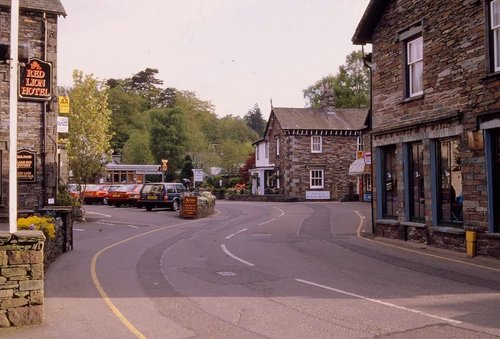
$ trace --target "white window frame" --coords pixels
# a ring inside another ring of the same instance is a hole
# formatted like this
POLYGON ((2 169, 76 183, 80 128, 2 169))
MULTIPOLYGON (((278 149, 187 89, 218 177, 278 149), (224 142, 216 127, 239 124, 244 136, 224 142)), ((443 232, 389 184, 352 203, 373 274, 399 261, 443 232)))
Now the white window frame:
POLYGON ((357 139, 357 151, 363 151, 363 138, 362 136, 358 136, 357 139))
POLYGON ((311 169, 310 172, 310 188, 313 189, 320 189, 324 188, 324 170, 322 169, 311 169))
POLYGON ((320 136, 314 135, 316 136, 311 136, 311 153, 322 153, 322 136, 320 136))
POLYGON ((493 70, 496 72, 500 71, 500 0, 493 0, 490 4, 490 24, 492 32, 493 42, 492 40, 493 56, 493 70))
POLYGON ((418 96, 423 94, 423 38, 424 37, 420 36, 411 40, 406 43, 407 51, 407 56, 406 60, 407 64, 408 80, 408 93, 410 97, 418 96), (420 77, 421 79, 420 88, 415 88, 416 84, 414 82, 414 72, 419 72, 420 77), (413 50, 417 52, 417 55, 413 58, 412 48, 414 48, 415 45, 418 50, 413 50))
POLYGON ((276 156, 279 156, 280 154, 280 141, 278 137, 276 140, 276 156))

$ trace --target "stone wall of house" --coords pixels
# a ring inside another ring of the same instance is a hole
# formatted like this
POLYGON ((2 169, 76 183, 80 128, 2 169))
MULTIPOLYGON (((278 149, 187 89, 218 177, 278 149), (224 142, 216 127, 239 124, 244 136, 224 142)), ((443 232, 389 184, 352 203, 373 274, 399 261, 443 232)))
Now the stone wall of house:
MULTIPOLYGON (((373 35, 373 117, 374 147, 395 144, 398 148, 398 176, 398 182, 403 183, 402 151, 403 143, 423 140, 426 154, 424 172, 430 179, 429 139, 439 139, 453 136, 459 138, 463 194, 463 228, 473 227, 485 232, 488 227, 487 181, 484 149, 470 150, 467 141, 467 133, 478 128, 478 115, 487 112, 498 112, 500 108, 500 76, 489 76, 485 3, 481 1, 469 1, 400 0, 390 2, 373 35), (413 99, 405 99, 404 45, 398 38, 399 34, 420 22, 424 39, 424 95, 413 99)), ((431 190, 430 183, 426 182, 426 212, 425 221, 428 231, 429 241, 440 247, 459 248, 464 242, 461 234, 432 231, 431 190)), ((491 254, 498 245, 494 237, 485 235, 489 245, 479 247, 491 254)), ((399 221, 404 220, 404 187, 400 187, 399 221)), ((380 161, 372 154, 374 162, 380 161)))
POLYGON ((44 286, 44 259, 43 250, 45 237, 41 231, 20 231, 14 234, 10 234, 6 232, 0 232, 0 327, 17 327, 42 324, 43 316, 44 286))
MULTIPOLYGON (((19 43, 29 45, 29 58, 36 57, 52 63, 53 83, 53 99, 48 102, 36 102, 18 101, 18 149, 26 149, 36 152, 36 183, 19 183, 18 188, 19 199, 18 204, 18 209, 34 209, 47 205, 47 198, 55 198, 56 192, 57 164, 57 116, 56 112, 57 98, 55 92, 56 88, 57 16, 48 13, 45 20, 42 13, 21 11, 19 19, 19 43), (44 124, 46 128, 46 137, 44 137, 44 124)), ((7 123, 1 123, 0 128, 0 150, 1 162, 0 209, 8 205, 8 199, 9 153, 7 145, 9 138, 9 127, 7 123)), ((3 62, 0 66, 0 121, 8 122, 9 112, 9 65, 3 62)), ((0 40, 7 43, 10 38, 10 9, 0 8, 0 40)))
POLYGON ((331 199, 335 200, 339 200, 349 193, 349 185, 355 185, 356 178, 348 175, 349 167, 356 158, 356 136, 323 136, 322 140, 323 144, 323 149, 322 153, 311 153, 311 135, 303 136, 287 136, 285 139, 285 152, 283 155, 284 159, 280 162, 280 169, 282 169, 284 178, 283 186, 285 195, 302 199, 306 197, 306 191, 310 191, 310 170, 315 169, 324 169, 324 188, 318 190, 325 191, 330 191, 331 199))

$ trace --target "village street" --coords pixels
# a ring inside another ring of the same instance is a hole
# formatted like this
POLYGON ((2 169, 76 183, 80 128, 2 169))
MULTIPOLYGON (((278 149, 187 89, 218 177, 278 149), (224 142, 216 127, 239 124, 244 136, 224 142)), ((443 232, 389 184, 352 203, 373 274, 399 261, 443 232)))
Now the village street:
POLYGON ((45 277, 45 318, 43 326, 0 330, 0 337, 21 338, 167 338, 209 337, 252 338, 364 338, 377 336, 395 338, 491 338, 500 336, 500 264, 498 260, 483 258, 466 259, 465 254, 391 241, 371 238, 370 204, 366 203, 309 202, 305 203, 269 203, 216 201, 217 214, 209 218, 194 220, 179 218, 177 212, 96 205, 86 206, 87 222, 76 222, 74 250, 61 256, 48 270, 45 277))

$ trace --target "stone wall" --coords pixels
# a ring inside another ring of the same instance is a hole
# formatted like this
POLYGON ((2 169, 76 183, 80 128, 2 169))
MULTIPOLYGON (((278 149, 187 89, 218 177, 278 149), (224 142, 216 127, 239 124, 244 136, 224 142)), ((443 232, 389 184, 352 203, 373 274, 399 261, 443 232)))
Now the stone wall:
POLYGON ((20 231, 14 234, 10 234, 6 232, 0 232, 0 327, 16 327, 41 324, 43 317, 44 285, 44 259, 43 250, 45 237, 41 231, 20 231))

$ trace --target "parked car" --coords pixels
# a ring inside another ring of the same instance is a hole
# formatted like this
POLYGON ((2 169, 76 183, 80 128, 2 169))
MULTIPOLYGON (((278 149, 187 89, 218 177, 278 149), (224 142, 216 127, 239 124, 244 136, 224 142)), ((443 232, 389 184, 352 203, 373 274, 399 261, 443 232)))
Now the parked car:
POLYGON ((114 193, 113 192, 120 188, 124 184, 108 184, 106 189, 106 193, 103 199, 103 204, 108 205, 108 200, 110 195, 114 193))
POLYGON ((145 183, 140 192, 140 198, 137 203, 150 211, 154 208, 169 208, 174 211, 178 210, 180 205, 180 199, 185 189, 184 185, 180 183, 145 183))
POLYGON ((140 191, 143 185, 139 184, 125 184, 111 191, 107 196, 107 205, 113 205, 119 207, 122 205, 127 205, 136 206, 138 201, 140 197, 140 191))
POLYGON ((82 186, 84 198, 83 199, 84 203, 90 203, 88 204, 97 203, 104 203, 104 198, 106 195, 108 189, 108 185, 100 185, 89 184, 82 186))

